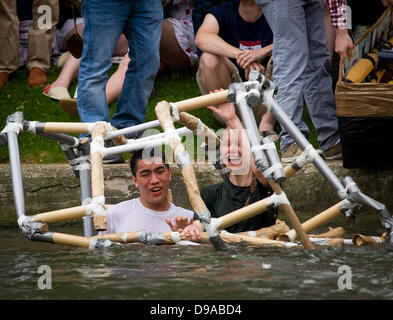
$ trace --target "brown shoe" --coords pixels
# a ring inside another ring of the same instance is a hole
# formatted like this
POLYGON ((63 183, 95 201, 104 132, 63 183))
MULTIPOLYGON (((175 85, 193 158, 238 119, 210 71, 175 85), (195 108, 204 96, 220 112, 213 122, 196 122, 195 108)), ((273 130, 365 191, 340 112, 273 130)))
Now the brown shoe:
POLYGON ((302 152, 302 151, 295 141, 282 153, 282 156, 281 161, 286 163, 290 163, 294 161, 302 152))
POLYGON ((5 72, 0 72, 0 89, 1 89, 8 83, 10 76, 10 74, 5 72))
POLYGON ((341 159, 342 157, 342 153, 341 142, 338 143, 332 147, 323 152, 322 155, 325 160, 334 160, 341 159))
POLYGON ((28 84, 30 87, 43 86, 47 81, 47 76, 45 72, 41 69, 36 67, 34 67, 29 71, 28 84))

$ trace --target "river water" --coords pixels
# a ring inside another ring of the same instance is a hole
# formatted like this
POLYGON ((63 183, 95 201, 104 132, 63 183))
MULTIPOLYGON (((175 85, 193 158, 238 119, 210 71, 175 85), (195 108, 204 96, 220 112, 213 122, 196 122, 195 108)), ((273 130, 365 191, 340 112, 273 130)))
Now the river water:
MULTIPOLYGON (((1 228, 0 233, 0 299, 129 299, 133 300, 156 299, 180 300, 187 299, 264 299, 384 299, 393 299, 393 277, 392 268, 393 252, 386 251, 385 245, 377 245, 357 247, 349 245, 338 247, 319 247, 314 251, 308 251, 298 247, 287 249, 268 247, 253 247, 241 244, 234 246, 234 250, 226 252, 218 252, 209 244, 194 246, 173 245, 169 246, 150 246, 142 244, 125 244, 107 248, 93 250, 63 246, 27 240, 17 228, 1 228), (40 289, 40 284, 46 285, 46 289, 40 289), (346 269, 339 272, 340 267, 346 269)), ((380 235, 383 231, 377 215, 360 216, 355 225, 350 225, 341 218, 332 222, 331 226, 343 226, 347 234, 358 233, 373 235, 380 235)), ((57 226, 57 231, 81 235, 82 225, 57 226)))

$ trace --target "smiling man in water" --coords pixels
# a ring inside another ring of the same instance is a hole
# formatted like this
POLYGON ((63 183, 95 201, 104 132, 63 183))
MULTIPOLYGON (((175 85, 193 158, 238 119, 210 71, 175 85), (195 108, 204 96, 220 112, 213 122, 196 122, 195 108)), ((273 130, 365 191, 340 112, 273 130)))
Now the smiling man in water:
POLYGON ((193 221, 194 212, 176 206, 168 200, 168 196, 169 183, 171 179, 171 170, 166 161, 164 154, 158 149, 146 149, 135 152, 130 162, 130 166, 132 175, 132 180, 140 193, 140 197, 122 202, 109 208, 106 213, 107 225, 107 230, 103 233, 118 233, 136 231, 168 232, 173 231, 179 231, 187 226, 187 229, 190 235, 196 234, 195 232, 203 230, 202 224, 198 221, 193 221))

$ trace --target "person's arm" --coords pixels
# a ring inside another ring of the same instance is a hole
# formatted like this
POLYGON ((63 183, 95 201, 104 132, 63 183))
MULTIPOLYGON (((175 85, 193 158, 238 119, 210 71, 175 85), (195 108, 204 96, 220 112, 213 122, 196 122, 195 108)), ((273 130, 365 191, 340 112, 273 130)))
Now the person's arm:
POLYGON ((195 40, 195 44, 202 52, 206 52, 211 53, 215 55, 228 57, 229 58, 236 59, 241 52, 241 50, 229 44, 225 41, 219 36, 219 25, 217 19, 212 14, 208 13, 205 18, 196 35, 195 40))
POLYGON ((260 49, 254 50, 245 50, 240 53, 237 58, 237 61, 238 65, 244 69, 251 65, 254 62, 259 62, 263 61, 267 57, 272 55, 273 44, 264 47, 260 49))
POLYGON ((350 59, 352 56, 353 42, 351 38, 348 33, 346 26, 346 0, 327 0, 327 2, 333 27, 335 28, 336 35, 335 46, 335 50, 337 54, 339 54, 342 59, 346 54, 350 59))

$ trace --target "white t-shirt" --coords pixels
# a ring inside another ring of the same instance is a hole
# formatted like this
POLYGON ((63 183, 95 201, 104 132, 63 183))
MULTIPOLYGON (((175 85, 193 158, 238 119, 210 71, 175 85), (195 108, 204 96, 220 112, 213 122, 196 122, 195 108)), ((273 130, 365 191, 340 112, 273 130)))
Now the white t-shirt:
POLYGON ((113 206, 109 207, 106 212, 107 230, 101 233, 119 233, 137 231, 142 231, 142 230, 161 233, 162 232, 170 232, 171 230, 169 226, 164 219, 165 217, 171 220, 177 216, 183 216, 187 217, 189 221, 194 217, 194 212, 177 206, 170 202, 170 207, 168 211, 157 211, 146 208, 141 202, 139 198, 135 199, 127 200, 113 206))

